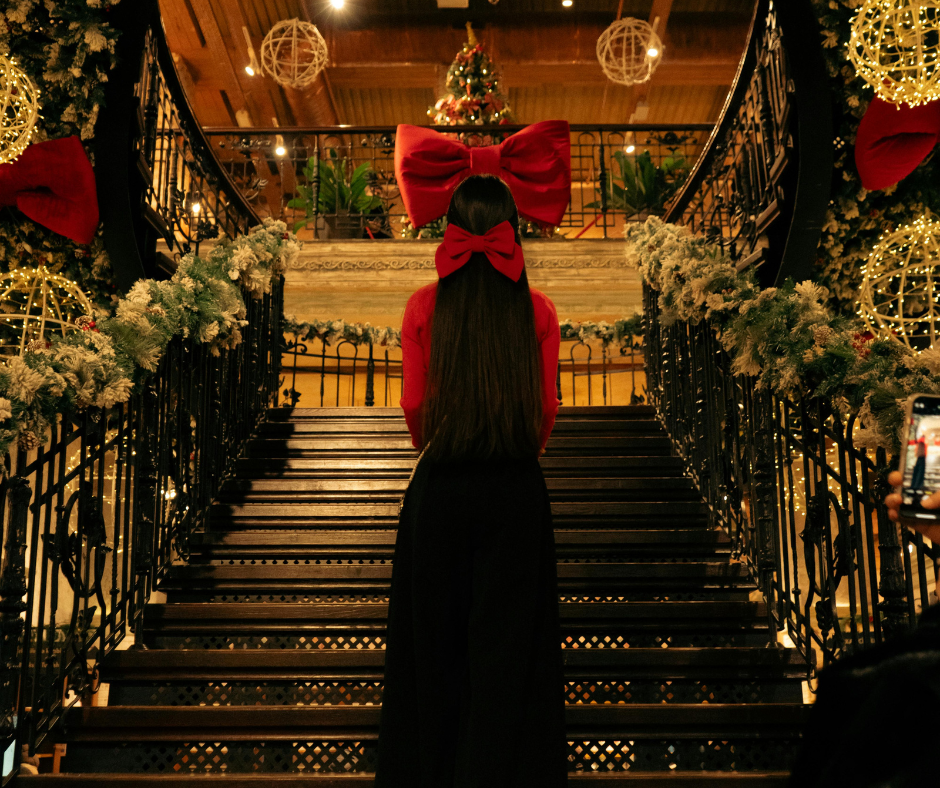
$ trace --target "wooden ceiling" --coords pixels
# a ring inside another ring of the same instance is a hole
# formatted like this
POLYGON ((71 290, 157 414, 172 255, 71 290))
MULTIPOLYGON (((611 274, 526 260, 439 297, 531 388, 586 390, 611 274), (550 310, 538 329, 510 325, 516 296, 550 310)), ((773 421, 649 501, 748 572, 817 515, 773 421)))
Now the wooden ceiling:
POLYGON ((327 0, 160 0, 168 40, 182 79, 202 125, 212 127, 426 124, 428 107, 443 93, 445 72, 467 36, 463 26, 469 19, 501 71, 503 88, 520 123, 563 117, 573 123, 626 123, 633 117, 650 123, 715 121, 725 98, 743 49, 754 0, 623 0, 623 15, 659 20, 664 39, 664 58, 648 84, 628 88, 609 83, 595 59, 595 41, 616 17, 618 0, 576 0, 569 10, 557 0, 470 0, 467 9, 438 9, 436 0, 347 0, 342 10, 333 9, 327 0), (327 40, 331 64, 312 86, 302 91, 286 89, 261 74, 251 77, 244 71, 250 60, 243 30, 248 29, 256 54, 266 33, 275 22, 294 17, 315 22, 327 40))

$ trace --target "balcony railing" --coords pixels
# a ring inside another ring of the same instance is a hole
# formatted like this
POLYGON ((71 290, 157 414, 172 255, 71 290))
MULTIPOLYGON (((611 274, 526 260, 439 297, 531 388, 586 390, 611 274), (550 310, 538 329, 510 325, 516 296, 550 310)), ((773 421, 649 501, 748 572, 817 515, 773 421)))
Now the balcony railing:
MULTIPOLYGON (((306 408, 360 406, 397 407, 402 394, 402 360, 400 347, 380 344, 367 338, 360 340, 344 338, 331 342, 328 338, 287 331, 282 356, 281 406, 306 408)), ((596 340, 564 339, 561 344, 556 384, 558 397, 564 405, 625 405, 643 403, 647 399, 642 337, 634 336, 618 343, 596 340)))
MULTIPOLYGON (((309 219, 309 224, 300 231, 302 238, 400 238, 407 229, 407 218, 394 176, 395 127, 347 127, 248 129, 232 128, 205 128, 212 150, 259 216, 283 219, 289 223, 309 219), (339 204, 332 200, 332 183, 339 174, 348 181, 361 165, 368 165, 361 175, 368 182, 367 194, 379 198, 374 207, 339 204), (295 202, 305 193, 309 198, 309 213, 295 202)), ((640 220, 650 213, 662 213, 687 177, 713 128, 711 124, 657 125, 575 125, 571 127, 572 197, 560 231, 567 237, 621 237, 624 221, 640 220)), ((523 126, 472 126, 437 128, 458 135, 469 144, 494 144, 523 126)), ((531 235, 538 235, 537 228, 528 228, 531 235)))

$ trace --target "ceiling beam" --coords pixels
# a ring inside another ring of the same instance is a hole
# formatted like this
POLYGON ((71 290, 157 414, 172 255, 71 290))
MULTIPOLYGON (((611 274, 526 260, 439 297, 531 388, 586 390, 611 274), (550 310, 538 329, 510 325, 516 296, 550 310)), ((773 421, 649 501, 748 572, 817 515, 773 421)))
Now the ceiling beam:
MULTIPOLYGON (((384 89, 438 89, 440 77, 435 64, 421 63, 348 63, 328 67, 326 72, 333 87, 337 89, 357 89, 366 87, 384 89)), ((551 85, 570 87, 586 86, 603 87, 608 81, 596 61, 569 63, 549 62, 501 63, 503 88, 521 88, 551 85)), ((714 86, 731 84, 739 62, 736 58, 677 61, 662 61, 651 81, 654 86, 667 85, 714 86)))

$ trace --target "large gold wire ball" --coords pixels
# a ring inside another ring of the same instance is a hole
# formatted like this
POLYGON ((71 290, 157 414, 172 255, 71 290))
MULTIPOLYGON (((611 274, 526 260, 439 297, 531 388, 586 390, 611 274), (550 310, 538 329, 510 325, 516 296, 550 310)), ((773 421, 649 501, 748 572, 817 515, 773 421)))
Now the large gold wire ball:
POLYGON ((10 162, 18 158, 28 146, 39 117, 38 91, 25 73, 17 66, 15 61, 0 54, 0 164, 10 162))
POLYGON ((896 340, 915 350, 923 350, 936 344, 940 318, 940 290, 935 289, 940 281, 940 222, 924 217, 880 239, 862 270, 863 277, 859 295, 858 312, 873 333, 896 340))
POLYGON ((938 55, 940 51, 940 7, 935 3, 922 0, 867 0, 860 8, 852 23, 848 55, 859 76, 873 88, 877 96, 893 104, 905 103, 911 106, 917 106, 940 98, 940 73, 938 69, 938 55))
POLYGON ((296 19, 277 22, 264 38, 261 49, 262 69, 278 83, 291 88, 303 88, 312 83, 328 63, 327 43, 314 24, 296 19))
POLYGON ((660 38, 648 22, 633 18, 624 18, 616 21, 602 33, 597 42, 596 50, 597 58, 606 76, 616 84, 631 85, 648 81, 662 58, 663 46, 660 38))
POLYGON ((44 343, 56 335, 64 335, 81 328, 75 322, 93 313, 93 307, 87 297, 76 283, 64 277, 51 273, 44 266, 33 269, 16 269, 0 275, 0 356, 17 356, 35 342, 44 343))

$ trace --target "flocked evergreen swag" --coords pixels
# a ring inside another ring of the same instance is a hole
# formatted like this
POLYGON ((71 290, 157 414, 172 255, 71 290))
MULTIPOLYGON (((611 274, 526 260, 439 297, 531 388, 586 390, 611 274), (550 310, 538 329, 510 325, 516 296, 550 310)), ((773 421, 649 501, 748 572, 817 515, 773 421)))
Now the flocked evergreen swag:
POLYGON ((680 320, 694 326, 707 319, 731 358, 733 373, 756 377, 758 387, 795 400, 800 395, 825 398, 843 417, 855 412, 863 428, 855 432, 855 445, 872 447, 883 446, 891 452, 898 452, 904 401, 912 393, 940 393, 940 349, 915 352, 893 339, 873 337, 860 323, 831 311, 828 289, 809 281, 760 290, 750 272, 738 273, 732 260, 717 248, 692 235, 688 229, 650 217, 645 224, 627 225, 627 260, 637 266, 644 282, 657 291, 662 324, 670 325, 680 320))
POLYGON ((125 297, 119 300, 113 316, 83 322, 83 329, 38 347, 33 342, 25 354, 0 367, 0 456, 17 441, 25 448, 35 447, 45 438, 46 430, 61 415, 69 415, 88 407, 107 408, 129 400, 135 385, 156 367, 170 340, 179 335, 209 346, 213 353, 239 345, 247 311, 243 291, 253 298, 262 298, 301 248, 284 223, 268 219, 244 236, 218 244, 204 259, 191 254, 184 257, 170 281, 139 280, 125 297))

